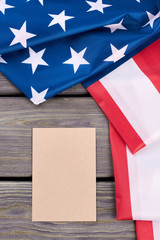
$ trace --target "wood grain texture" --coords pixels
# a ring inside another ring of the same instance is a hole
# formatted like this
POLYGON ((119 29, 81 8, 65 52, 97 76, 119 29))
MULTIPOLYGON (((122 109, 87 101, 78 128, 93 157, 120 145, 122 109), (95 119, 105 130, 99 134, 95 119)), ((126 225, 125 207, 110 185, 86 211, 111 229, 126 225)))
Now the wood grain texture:
POLYGON ((97 130, 97 177, 109 177, 113 176, 113 172, 111 155, 108 130, 108 120, 102 111, 91 97, 83 97, 79 98, 73 97, 68 98, 58 97, 53 98, 38 106, 33 105, 26 97, 4 97, 0 99, 0 115, 1 113, 0 122, 0 176, 31 176, 31 167, 32 127, 40 128, 51 127, 55 128, 68 127, 95 127, 97 130))
MULTIPOLYGON (((22 95, 22 92, 16 87, 1 73, 0 74, 0 95, 22 95)), ((59 94, 60 95, 89 95, 88 91, 84 88, 82 84, 79 84, 75 86, 66 90, 59 94)))
POLYGON ((11 182, 2 182, 0 185, 0 240, 18 239, 25 240, 27 239, 38 240, 50 239, 55 240, 59 239, 63 240, 68 239, 97 239, 99 240, 104 239, 113 240, 111 239, 126 240, 136 240, 134 221, 116 221, 116 213, 114 195, 114 183, 105 183, 103 182, 97 183, 97 223, 87 222, 89 223, 82 222, 78 223, 72 222, 58 222, 60 223, 52 222, 31 222, 31 182, 11 182))

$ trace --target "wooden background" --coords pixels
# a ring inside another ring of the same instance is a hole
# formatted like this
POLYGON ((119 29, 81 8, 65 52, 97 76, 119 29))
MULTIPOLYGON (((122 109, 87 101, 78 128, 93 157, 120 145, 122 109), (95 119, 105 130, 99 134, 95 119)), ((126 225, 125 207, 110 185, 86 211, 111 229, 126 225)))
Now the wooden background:
POLYGON ((83 87, 82 85, 78 85, 62 93, 39 106, 35 106, 16 88, 0 73, 0 239, 12 239, 19 240, 34 239, 32 240, 50 239, 54 240, 61 239, 83 239, 133 240, 137 239, 136 238, 134 221, 116 221, 116 216, 115 195, 113 169, 109 140, 108 129, 108 120, 98 106, 83 87), (32 154, 31 150, 32 142, 32 127, 96 127, 97 131, 97 223, 82 223, 67 222, 61 223, 51 222, 41 223, 31 222, 31 214, 32 174, 32 154))

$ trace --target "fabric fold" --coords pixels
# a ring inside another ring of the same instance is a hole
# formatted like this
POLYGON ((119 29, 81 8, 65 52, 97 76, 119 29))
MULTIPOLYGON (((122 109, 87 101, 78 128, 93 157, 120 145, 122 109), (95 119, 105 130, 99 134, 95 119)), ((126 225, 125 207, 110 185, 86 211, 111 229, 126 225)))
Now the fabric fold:
POLYGON ((159 126, 160 118, 160 92, 159 94, 160 86, 160 64, 159 60, 160 50, 160 39, 139 53, 115 70, 87 88, 87 89, 98 104, 102 109, 112 124, 121 136, 132 153, 135 153, 142 148, 151 144, 160 138, 160 130, 159 126))

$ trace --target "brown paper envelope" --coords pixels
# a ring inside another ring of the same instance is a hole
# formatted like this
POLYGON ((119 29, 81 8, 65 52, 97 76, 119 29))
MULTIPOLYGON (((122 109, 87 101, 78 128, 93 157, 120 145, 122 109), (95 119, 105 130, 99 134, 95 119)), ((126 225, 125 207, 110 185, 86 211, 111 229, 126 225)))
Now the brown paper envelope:
POLYGON ((33 175, 32 198, 32 221, 96 221, 96 128, 33 128, 33 175))

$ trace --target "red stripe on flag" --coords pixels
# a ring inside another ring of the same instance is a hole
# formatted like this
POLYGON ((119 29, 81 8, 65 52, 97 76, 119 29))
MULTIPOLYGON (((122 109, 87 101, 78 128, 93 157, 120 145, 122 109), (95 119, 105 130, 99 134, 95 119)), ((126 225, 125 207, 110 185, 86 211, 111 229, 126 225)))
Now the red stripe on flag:
POLYGON ((94 99, 104 112, 112 124, 121 136, 133 154, 135 153, 145 146, 144 142, 142 140, 129 122, 123 113, 108 92, 101 83, 102 82, 98 81, 93 84, 87 88, 87 89, 94 99))
POLYGON ((124 142, 120 136, 110 123, 109 128, 110 126, 110 137, 112 153, 114 170, 115 180, 116 196, 117 216, 117 220, 127 220, 125 219, 131 220, 133 219, 132 215, 131 204, 130 192, 129 183, 129 179, 128 166, 127 159, 126 146, 124 142))
POLYGON ((147 76, 158 91, 160 94, 160 39, 159 39, 139 53, 133 57, 134 60, 143 73, 147 76))
POLYGON ((151 221, 136 221, 136 226, 137 240, 154 240, 154 238, 153 225, 151 221))

